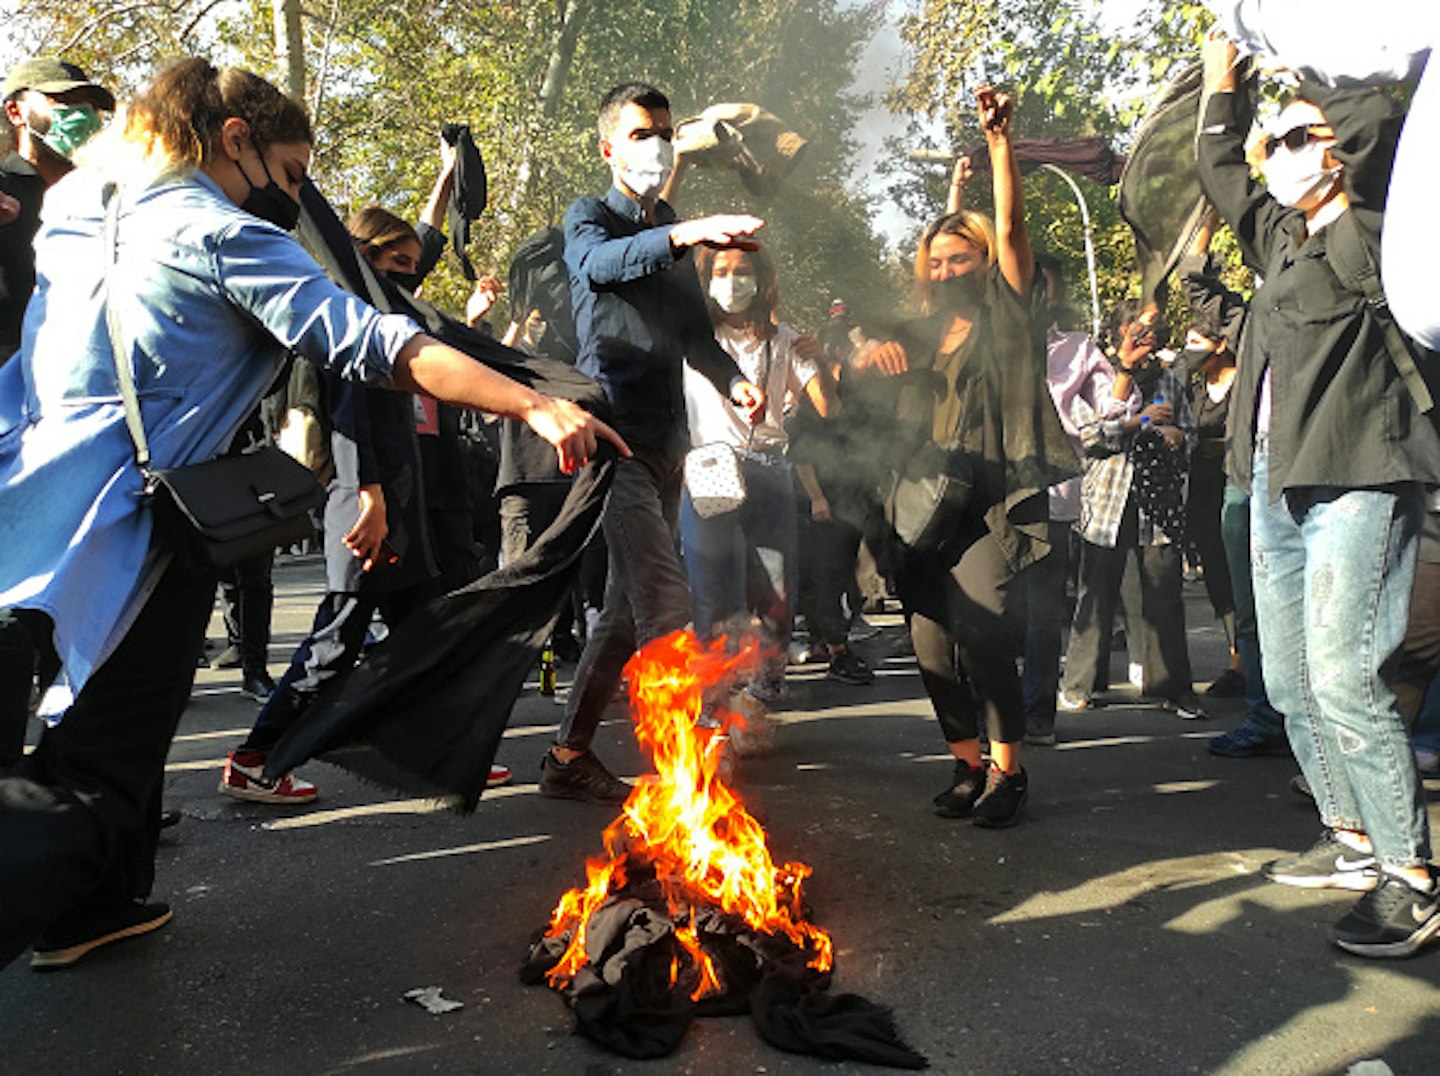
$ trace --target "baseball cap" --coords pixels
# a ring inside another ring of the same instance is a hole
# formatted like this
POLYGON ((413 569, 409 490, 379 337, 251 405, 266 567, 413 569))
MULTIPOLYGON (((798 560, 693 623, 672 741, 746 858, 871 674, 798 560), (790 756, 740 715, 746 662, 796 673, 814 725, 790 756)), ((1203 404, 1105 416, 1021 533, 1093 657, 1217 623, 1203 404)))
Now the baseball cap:
POLYGON ((22 61, 8 73, 4 86, 4 98, 8 100, 27 88, 49 95, 56 95, 79 89, 87 89, 94 92, 102 109, 113 111, 116 103, 112 93, 90 80, 84 71, 78 66, 53 57, 42 57, 22 61))

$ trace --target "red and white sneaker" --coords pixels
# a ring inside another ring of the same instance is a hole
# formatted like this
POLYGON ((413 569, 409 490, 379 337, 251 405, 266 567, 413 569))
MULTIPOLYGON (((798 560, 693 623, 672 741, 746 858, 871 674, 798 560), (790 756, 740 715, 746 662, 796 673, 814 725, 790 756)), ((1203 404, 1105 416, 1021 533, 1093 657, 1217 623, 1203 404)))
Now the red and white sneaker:
POLYGON ((267 753, 261 752, 232 751, 228 754, 218 790, 227 796, 251 802, 283 804, 305 804, 317 799, 318 791, 314 784, 288 773, 274 782, 267 782, 262 776, 267 753))
POLYGON ((512 773, 509 767, 497 764, 492 764, 487 781, 487 788, 494 788, 509 784, 512 779, 512 773))

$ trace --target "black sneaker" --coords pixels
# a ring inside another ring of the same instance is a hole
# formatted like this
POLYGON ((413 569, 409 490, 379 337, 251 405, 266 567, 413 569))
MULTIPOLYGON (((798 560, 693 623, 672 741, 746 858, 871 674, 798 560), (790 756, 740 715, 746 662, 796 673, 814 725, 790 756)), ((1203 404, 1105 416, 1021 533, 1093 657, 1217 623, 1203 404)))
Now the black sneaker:
POLYGON ((862 658, 847 649, 839 651, 830 661, 826 674, 827 679, 846 684, 860 686, 871 684, 875 678, 874 672, 862 658))
POLYGON ((276 684, 267 671, 262 670, 255 673, 245 673, 242 678, 241 694, 249 698, 262 702, 266 701, 276 688, 276 684))
POLYGON ((46 930, 34 944, 31 967, 38 970, 55 970, 71 966, 91 951, 110 943, 145 934, 163 927, 173 916, 168 904, 127 901, 99 908, 88 908, 69 916, 46 930))
POLYGON ((591 751, 564 763, 560 762, 551 751, 547 751, 542 761, 539 788, 541 794, 549 798, 570 799, 601 803, 619 804, 625 802, 633 787, 611 774, 591 751))
POLYGON ((1432 888, 1428 893, 1422 892, 1397 876, 1383 873, 1375 889, 1361 897, 1357 904, 1331 929, 1335 944, 1349 952, 1366 957, 1393 958, 1409 956, 1425 943, 1440 934, 1440 897, 1432 874, 1432 888))
POLYGON ((986 828, 1007 828, 1019 822, 1023 807, 1028 799, 1028 777, 1023 768, 1014 773, 1006 773, 992 766, 988 773, 984 792, 974 806, 974 824, 986 828))
POLYGON ((1184 720, 1199 720, 1206 719, 1210 716, 1197 696, 1192 691, 1183 694, 1176 698, 1161 700, 1161 708, 1172 713, 1184 720))
POLYGON ((1377 885, 1378 876, 1374 855, 1357 851, 1340 841, 1331 830, 1326 829, 1316 843, 1308 851, 1267 863, 1264 868, 1265 876, 1273 882, 1306 889, 1338 889, 1361 891, 1373 889, 1377 885))
POLYGON ((1232 668, 1228 668, 1204 690, 1207 697, 1226 699, 1244 697, 1246 685, 1244 675, 1232 668))
POLYGON ((985 790, 985 770, 981 767, 973 767, 963 760, 956 760, 951 786, 935 797, 932 802, 935 813, 943 818, 961 818, 970 816, 977 801, 985 790))

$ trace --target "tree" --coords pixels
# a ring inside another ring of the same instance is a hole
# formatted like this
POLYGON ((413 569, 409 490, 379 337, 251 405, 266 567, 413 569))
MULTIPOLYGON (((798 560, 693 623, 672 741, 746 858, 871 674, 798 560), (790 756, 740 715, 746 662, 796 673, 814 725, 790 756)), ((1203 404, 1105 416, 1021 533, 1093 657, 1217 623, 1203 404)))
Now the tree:
MULTIPOLYGON (((1143 113, 1148 89, 1158 86, 1176 63, 1194 56, 1209 19, 1202 4, 1181 0, 1154 0, 1141 10, 1131 33, 1106 32, 1095 0, 1016 0, 1003 6, 976 0, 914 0, 900 28, 914 59, 888 94, 891 108, 907 120, 906 143, 895 142, 890 173, 891 192, 920 222, 940 212, 944 194, 926 187, 925 176, 935 168, 905 161, 905 145, 956 149, 981 142, 971 104, 974 88, 987 83, 1003 87, 1016 98, 1016 136, 1062 138, 1101 134, 1123 151, 1143 113)), ((1068 187, 1055 177, 1033 172, 1026 180, 1027 209, 1037 245, 1060 257, 1072 282, 1084 280, 1085 266, 1078 208, 1068 187)), ((1079 179, 1093 221, 1102 309, 1138 291, 1132 237, 1115 209, 1116 190, 1079 179)), ((984 175, 973 184, 980 208, 985 208, 988 193, 984 175)), ((1083 291, 1076 296, 1080 310, 1089 306, 1083 291)))

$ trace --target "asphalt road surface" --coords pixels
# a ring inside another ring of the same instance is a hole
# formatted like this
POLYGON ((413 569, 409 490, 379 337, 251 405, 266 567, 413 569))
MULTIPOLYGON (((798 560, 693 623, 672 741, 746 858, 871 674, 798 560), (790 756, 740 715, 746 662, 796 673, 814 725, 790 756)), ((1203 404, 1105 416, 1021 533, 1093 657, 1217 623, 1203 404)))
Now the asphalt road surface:
MULTIPOLYGON (((928 801, 946 784, 951 765, 893 615, 865 649, 882 673, 870 688, 827 683, 821 665, 795 668, 774 754, 743 764, 741 791, 766 820, 774 857, 810 863, 813 918, 835 938, 835 990, 856 992, 893 1008, 903 1033, 939 1073, 1340 1073, 1376 1059, 1400 1076, 1440 1074, 1440 945, 1404 962, 1365 961, 1330 946, 1326 931, 1354 897, 1267 884, 1258 869, 1277 854, 1309 846, 1319 830, 1313 807, 1285 787, 1296 768, 1288 759, 1223 760, 1208 755, 1204 740, 1239 721, 1239 703, 1214 704, 1212 720, 1188 723, 1132 697, 1087 715, 1061 715, 1059 747, 1025 749, 1033 793, 1023 825, 997 832, 933 816, 928 801)), ((166 802, 185 816, 163 845, 155 897, 174 904, 174 922, 152 936, 105 948, 65 972, 33 973, 23 960, 0 972, 0 1074, 379 1073, 628 1074, 859 1073, 879 1070, 794 1057, 765 1046, 746 1017, 697 1021, 673 1057, 644 1064, 613 1057, 575 1034, 559 996, 518 982, 517 966, 561 892, 580 882, 614 809, 539 798, 533 782, 560 707, 530 690, 518 703, 500 758, 517 776, 467 818, 389 795, 321 763, 306 768, 322 799, 306 808, 238 804, 215 792, 223 757, 246 733, 257 707, 240 696, 238 672, 201 672, 168 765, 166 802), (434 985, 464 1008, 434 1016, 401 998, 407 990, 434 985)), ((277 675, 308 622, 323 585, 318 562, 297 560, 279 567, 272 669, 277 675)), ((1223 643, 1197 585, 1186 586, 1194 670, 1202 685, 1221 672, 1223 643)), ((596 749, 622 775, 644 771, 625 713, 615 706, 596 749)), ((1440 782, 1429 781, 1432 825, 1439 822, 1440 782)))

